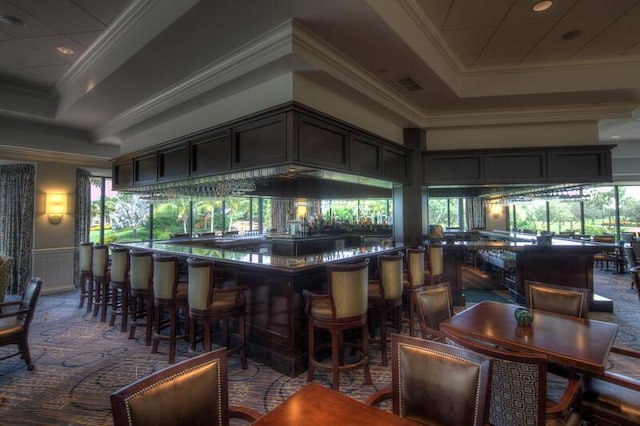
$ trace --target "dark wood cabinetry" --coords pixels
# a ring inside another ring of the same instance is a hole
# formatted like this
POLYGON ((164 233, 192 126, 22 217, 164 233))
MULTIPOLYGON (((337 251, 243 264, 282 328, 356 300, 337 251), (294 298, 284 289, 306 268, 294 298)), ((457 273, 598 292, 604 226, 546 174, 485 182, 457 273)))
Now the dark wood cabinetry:
POLYGON ((214 128, 209 129, 113 160, 112 166, 118 189, 188 178, 223 175, 232 172, 271 168, 275 174, 301 166, 305 169, 336 171, 359 176, 382 178, 394 183, 405 183, 409 180, 408 167, 410 150, 298 104, 293 103, 266 111, 214 128))
POLYGON ((463 184, 468 185, 512 184, 584 183, 591 182, 608 182, 612 181, 611 158, 611 150, 615 145, 595 146, 550 147, 535 149, 500 149, 461 151, 431 151, 423 152, 423 183, 430 186, 463 184))

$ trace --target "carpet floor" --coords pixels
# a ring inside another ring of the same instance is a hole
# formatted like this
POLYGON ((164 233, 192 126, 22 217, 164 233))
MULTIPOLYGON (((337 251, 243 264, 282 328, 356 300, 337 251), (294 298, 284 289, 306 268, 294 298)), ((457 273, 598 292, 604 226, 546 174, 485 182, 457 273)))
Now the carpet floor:
MULTIPOLYGON (((36 367, 33 371, 27 371, 23 361, 17 356, 0 362, 0 425, 112 425, 109 395, 126 384, 167 366, 167 345, 161 345, 159 353, 151 354, 141 333, 133 340, 129 340, 126 333, 120 333, 119 326, 111 327, 77 307, 78 297, 75 293, 41 296, 30 333, 30 346, 36 367)), ((229 383, 230 403, 249 406, 260 412, 268 412, 306 383, 306 373, 293 378, 281 374, 259 363, 249 360, 249 369, 241 370, 237 354, 229 357, 229 383)), ((617 275, 604 271, 594 271, 596 293, 612 299, 615 311, 611 313, 591 312, 590 318, 618 323, 620 327, 616 344, 640 350, 638 297, 636 291, 629 288, 630 278, 628 274, 617 275)), ((341 374, 341 391, 361 401, 377 390, 390 385, 390 367, 381 366, 379 349, 372 345, 371 362, 373 385, 365 385, 362 370, 341 374)), ((465 280, 475 280, 472 304, 482 299, 482 291, 487 298, 500 297, 504 299, 506 293, 489 282, 486 289, 479 288, 478 276, 486 275, 486 280, 492 280, 491 275, 475 271, 464 273, 465 280)), ((640 373, 640 366, 612 357, 608 368, 636 376, 640 373)), ((177 361, 194 356, 185 341, 178 345, 177 361)), ((318 372, 314 378, 315 382, 331 387, 327 373, 318 372)), ((12 352, 13 347, 2 347, 0 357, 12 352)))

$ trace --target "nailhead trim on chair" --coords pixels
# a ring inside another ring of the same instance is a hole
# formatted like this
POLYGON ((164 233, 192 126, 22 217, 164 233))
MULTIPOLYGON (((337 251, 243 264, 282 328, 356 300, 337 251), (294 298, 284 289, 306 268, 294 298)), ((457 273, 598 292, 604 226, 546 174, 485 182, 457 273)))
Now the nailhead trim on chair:
MULTIPOLYGON (((170 376, 130 395, 125 401, 127 412, 128 423, 132 425, 132 418, 130 409, 129 400, 143 394, 149 390, 159 386, 179 377, 210 364, 219 363, 216 359, 215 362, 203 362, 181 372, 170 376)), ((222 402, 221 398, 218 398, 218 424, 222 424, 222 402)), ((218 389, 221 389, 222 383, 220 369, 217 369, 217 375, 218 389)))

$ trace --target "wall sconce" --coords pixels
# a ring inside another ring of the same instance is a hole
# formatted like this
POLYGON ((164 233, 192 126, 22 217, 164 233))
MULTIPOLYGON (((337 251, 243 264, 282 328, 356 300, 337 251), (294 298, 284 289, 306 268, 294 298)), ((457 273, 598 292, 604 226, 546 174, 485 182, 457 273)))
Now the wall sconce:
POLYGON ((45 213, 47 214, 49 222, 52 224, 57 224, 61 223, 63 215, 67 213, 67 194, 61 193, 46 193, 45 213))
POLYGON ((499 204, 492 204, 491 207, 490 212, 493 219, 497 219, 501 216, 503 208, 503 205, 499 204))

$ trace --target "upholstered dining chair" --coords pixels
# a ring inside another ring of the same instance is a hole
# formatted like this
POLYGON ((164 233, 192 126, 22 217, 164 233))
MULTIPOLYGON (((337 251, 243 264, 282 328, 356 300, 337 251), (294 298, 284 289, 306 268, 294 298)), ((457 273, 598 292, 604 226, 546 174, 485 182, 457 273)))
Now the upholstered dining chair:
POLYGON ((195 350, 196 322, 201 322, 203 326, 203 351, 211 351, 211 326, 217 321, 222 321, 222 338, 223 346, 227 347, 228 353, 239 353, 242 368, 247 370, 247 363, 245 345, 245 292, 249 288, 244 285, 238 285, 228 288, 216 288, 214 281, 214 262, 207 260, 199 260, 191 258, 187 260, 188 266, 188 298, 190 325, 189 329, 191 346, 195 350), (230 318, 235 318, 238 325, 238 343, 232 347, 229 346, 229 322, 230 318))
POLYGON ((154 253, 153 258, 153 280, 154 312, 153 317, 154 329, 152 353, 157 353, 160 341, 169 342, 169 363, 174 364, 177 344, 177 339, 188 339, 189 312, 188 307, 188 282, 178 281, 179 260, 177 256, 154 253), (185 332, 178 335, 179 319, 179 311, 181 307, 185 318, 184 325, 185 332), (164 317, 168 314, 168 320, 164 317))
POLYGON ((543 283, 525 280, 525 287, 527 306, 532 309, 536 309, 586 319, 588 318, 590 294, 590 290, 585 288, 579 288, 543 283))
MULTIPOLYGON (((628 270, 630 271, 634 268, 638 266, 638 264, 635 252, 632 246, 625 246, 624 249, 628 270)), ((633 279, 632 278, 630 285, 631 289, 633 289, 635 284, 633 279)))
POLYGON ((418 321, 423 338, 433 340, 443 340, 443 336, 439 324, 452 316, 451 290, 448 282, 444 282, 435 285, 429 286, 416 294, 416 301, 418 313, 418 321))
POLYGON ((365 261, 353 264, 337 264, 331 263, 327 265, 328 283, 328 294, 315 294, 306 290, 302 291, 307 301, 305 307, 308 318, 308 338, 309 366, 307 376, 307 381, 312 381, 315 370, 320 369, 332 371, 332 389, 339 391, 339 373, 364 367, 365 384, 372 384, 369 362, 367 315, 368 258, 365 261), (348 364, 344 364, 344 356, 343 333, 347 329, 361 329, 362 347, 362 355, 360 359, 348 364), (317 328, 328 330, 331 336, 331 359, 330 363, 316 359, 316 347, 315 336, 317 328))
POLYGON ((107 308, 109 300, 110 291, 109 284, 109 246, 105 245, 95 245, 93 248, 92 262, 94 302, 94 307, 93 316, 96 317, 100 311, 100 322, 106 322, 107 308))
POLYGON ((120 315, 121 319, 121 332, 126 332, 127 328, 130 286, 129 281, 130 266, 129 265, 129 249, 125 247, 115 246, 111 248, 110 282, 111 294, 111 311, 110 326, 114 326, 117 316, 120 315))
POLYGON ((630 271, 634 285, 638 294, 639 302, 640 300, 640 266, 636 266, 636 267, 630 269, 630 271))
POLYGON ((14 344, 18 346, 18 352, 0 358, 2 360, 15 356, 20 355, 25 362, 28 370, 32 370, 34 366, 31 359, 28 343, 28 337, 30 324, 33 317, 42 285, 42 279, 32 276, 23 293, 20 301, 15 301, 0 303, 0 346, 12 345, 14 344))
POLYGON ((580 416, 573 408, 581 389, 579 380, 573 378, 569 380, 563 393, 558 401, 548 401, 547 396, 547 356, 543 354, 507 351, 479 341, 460 337, 446 328, 443 332, 447 343, 493 358, 489 404, 488 423, 494 426, 510 426, 514 425, 551 426, 569 425, 576 426, 580 425, 580 416))
MULTIPOLYGON (((382 365, 387 366, 387 322, 389 314, 393 313, 397 332, 402 332, 402 315, 401 310, 402 306, 403 286, 403 254, 397 254, 395 255, 382 255, 378 256, 378 279, 369 280, 368 291, 368 298, 369 310, 377 313, 380 330, 380 338, 382 365)), ((373 329, 374 320, 373 314, 369 320, 369 330, 373 329)))
POLYGON ((383 400, 392 399, 392 412, 421 424, 462 425, 467 426, 484 424, 492 361, 489 357, 441 343, 408 336, 393 334, 391 338, 392 344, 392 388, 378 391, 365 400, 372 405, 379 405, 383 400))
POLYGON ((93 301, 93 274, 92 270, 93 258, 93 250, 94 242, 82 242, 79 246, 79 265, 80 279, 79 283, 80 293, 80 299, 78 308, 82 308, 86 299, 87 302, 87 312, 91 312, 93 301))
POLYGON ((153 251, 147 250, 131 250, 129 253, 130 274, 129 278, 130 290, 130 305, 131 309, 130 320, 130 328, 129 339, 133 339, 135 336, 136 327, 145 327, 145 345, 150 347, 152 336, 152 323, 154 307, 153 286, 153 251))
POLYGON ((13 264, 13 259, 9 256, 4 255, 0 255, 0 303, 3 302, 7 287, 8 287, 11 273, 13 264))
POLYGON ((153 373, 130 384, 113 393, 110 397, 114 426, 178 426, 187 425, 194 426, 205 425, 228 426, 230 418, 238 418, 251 423, 261 416, 257 411, 246 407, 236 406, 229 406, 228 391, 227 350, 221 348, 180 362, 153 373))
POLYGON ((439 244, 430 244, 428 247, 428 251, 427 253, 428 257, 427 284, 435 284, 441 281, 444 272, 444 257, 443 246, 439 244))
POLYGON ((416 296, 417 292, 423 289, 425 285, 425 251, 424 247, 418 247, 416 248, 407 248, 405 256, 406 260, 406 278, 403 283, 403 299, 407 306, 409 321, 409 334, 413 337, 415 329, 415 325, 417 321, 417 301, 416 296))

